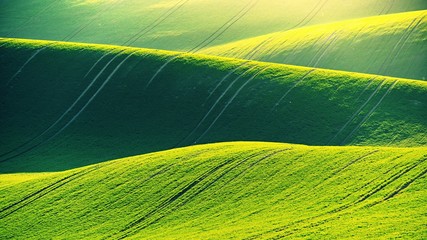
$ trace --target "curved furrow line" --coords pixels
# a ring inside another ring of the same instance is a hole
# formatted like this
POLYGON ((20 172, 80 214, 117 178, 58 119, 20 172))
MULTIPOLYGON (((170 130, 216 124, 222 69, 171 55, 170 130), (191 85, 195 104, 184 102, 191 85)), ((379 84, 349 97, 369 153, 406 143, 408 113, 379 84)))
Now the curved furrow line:
MULTIPOLYGON (((252 163, 248 164, 247 165, 243 170, 228 180, 224 185, 227 185, 234 181, 238 178, 246 174, 247 172, 260 163, 264 160, 265 160, 275 155, 288 151, 293 150, 293 148, 284 148, 284 149, 273 151, 262 157, 252 163)), ((216 192, 213 193, 213 194, 214 195, 216 192)), ((258 156, 261 155, 260 153, 258 156)), ((220 190, 219 188, 218 191, 220 190)))
POLYGON ((335 43, 338 38, 338 36, 335 36, 325 48, 323 51, 323 53, 319 56, 317 60, 313 65, 313 66, 315 69, 318 65, 320 61, 325 55, 333 44, 335 43))
POLYGON ((54 44, 56 42, 53 42, 39 49, 29 57, 26 61, 17 71, 6 83, 5 85, 6 87, 10 85, 22 71, 32 60, 44 50, 48 48, 49 46, 54 44))
MULTIPOLYGON (((288 28, 291 29, 298 28, 298 27, 306 25, 306 24, 303 23, 313 14, 314 16, 314 12, 315 12, 317 8, 322 8, 322 1, 318 1, 317 5, 315 5, 315 6, 302 20, 292 27, 288 28)), ((327 2, 327 1, 328 0, 324 1, 327 2)))
POLYGON ((313 66, 314 61, 316 61, 316 59, 320 59, 319 58, 322 53, 322 52, 326 51, 327 48, 332 41, 331 40, 332 38, 333 40, 335 36, 337 32, 338 31, 334 31, 322 42, 320 47, 316 47, 318 48, 318 50, 315 54, 311 60, 307 65, 308 66, 313 66))
POLYGON ((342 142, 341 145, 344 145, 350 137, 354 135, 354 133, 358 131, 363 124, 368 121, 371 116, 378 107, 382 102, 387 95, 391 92, 394 87, 398 82, 398 80, 396 80, 388 89, 385 93, 380 99, 377 103, 368 113, 362 120, 353 130, 342 142))
POLYGON ((38 12, 34 15, 27 19, 28 20, 18 26, 16 29, 11 32, 5 35, 11 37, 11 35, 16 34, 22 27, 27 26, 29 26, 27 25, 36 18, 43 14, 43 13, 47 11, 53 6, 57 3, 62 1, 53 0, 50 4, 48 4, 45 8, 38 12))
MULTIPOLYGON (((89 90, 100 76, 110 64, 114 59, 113 57, 104 67, 98 74, 89 84, 67 110, 53 123, 41 133, 20 145, 9 151, 5 153, 0 154, 0 158, 1 158, 22 148, 30 144, 38 139, 42 137, 52 129, 61 121, 62 121, 69 112, 73 109, 89 90)), ((84 78, 86 78, 86 77, 101 60, 106 57, 108 53, 104 55, 91 67, 91 68, 87 73, 84 78)), ((3 161, 1 160, 0 160, 1 163, 3 161)))
MULTIPOLYGON (((178 143, 175 147, 179 146, 187 140, 196 132, 209 116, 210 114, 215 108, 226 94, 231 88, 237 80, 249 71, 255 67, 252 67, 240 75, 233 81, 232 81, 222 93, 216 100, 215 102, 201 119, 200 119, 198 123, 186 137, 178 143)), ((247 62, 245 62, 232 70, 226 75, 221 80, 217 85, 214 90, 208 97, 209 100, 209 98, 220 85, 229 77, 241 67, 247 64, 247 62)))
POLYGON ((310 23, 319 13, 324 7, 328 2, 330 0, 325 0, 318 10, 315 12, 316 13, 312 15, 309 20, 305 22, 302 26, 304 26, 310 23))
MULTIPOLYGON (((60 134, 80 116, 80 115, 88 106, 94 99, 110 80, 114 75, 120 68, 127 59, 133 55, 133 53, 132 53, 119 63, 102 84, 79 111, 61 128, 52 135, 46 139, 23 151, 7 158, 0 161, 0 162, 4 162, 15 158, 31 151, 44 144, 54 138, 60 134)), ((110 59, 111 62, 116 58, 120 55, 118 55, 111 60, 110 59)), ((69 112, 67 112, 62 116, 64 116, 69 112)), ((51 128, 55 127, 52 124, 51 128)), ((105 69, 108 65, 104 67, 105 69)), ((101 73, 97 74, 100 75, 101 73)))
MULTIPOLYGON (((188 183, 180 189, 177 189, 177 192, 173 193, 173 194, 163 201, 157 206, 150 210, 145 214, 137 219, 131 222, 123 229, 117 234, 122 235, 118 239, 124 238, 135 232, 145 228, 150 224, 150 222, 146 223, 152 218, 156 216, 154 215, 172 204, 196 186, 214 174, 234 161, 235 161, 235 158, 231 158, 225 160, 217 165, 206 171, 188 183)), ((257 152, 249 154, 248 158, 253 157, 260 153, 257 152)))
POLYGON ((364 89, 363 89, 354 102, 355 103, 357 103, 360 99, 366 92, 378 77, 379 76, 376 76, 368 80, 369 82, 364 89))
POLYGON ((87 22, 80 27, 75 30, 63 38, 61 41, 69 41, 84 30, 85 29, 98 19, 101 15, 110 10, 114 7, 115 7, 120 3, 124 1, 122 0, 118 0, 113 3, 106 3, 108 4, 107 7, 106 7, 102 9, 97 13, 87 22))
MULTIPOLYGON (((256 77, 261 73, 267 69, 269 67, 264 67, 266 68, 263 68, 254 75, 241 86, 226 104, 222 110, 216 117, 213 121, 209 126, 194 143, 198 143, 210 130, 225 111, 234 100, 244 87, 249 83, 256 77)), ((237 81, 238 79, 234 80, 237 81)))
MULTIPOLYGON (((385 81, 384 81, 380 83, 379 83, 377 87, 367 99, 351 116, 347 121, 339 130, 333 137, 333 138, 329 140, 328 144, 332 143, 347 127, 354 119, 357 115, 358 116, 361 112, 371 100, 378 92, 381 88, 385 81)), ((362 95, 372 83, 377 77, 373 77, 368 85, 368 86, 363 90, 362 95)))
MULTIPOLYGON (((387 14, 387 12, 388 10, 386 9, 390 9, 390 4, 388 5, 384 4, 383 8, 382 9, 379 13, 378 15, 383 15, 387 14)), ((388 1, 392 4, 391 2, 394 0, 390 0, 388 1)))
POLYGON ((272 59, 274 54, 287 42, 287 39, 286 39, 280 43, 276 44, 276 46, 271 48, 270 50, 270 54, 269 52, 268 57, 265 58, 265 61, 270 61, 270 59, 272 59))
POLYGON ((230 19, 214 32, 198 45, 192 49, 171 58, 160 67, 151 78, 146 85, 146 90, 160 73, 174 60, 182 55, 186 53, 195 53, 205 46, 206 46, 215 40, 227 30, 236 22, 239 20, 251 10, 256 4, 259 0, 254 0, 243 8, 241 11, 230 19), (209 40, 212 36, 216 36, 213 38, 209 41, 209 40), (208 41, 207 43, 205 42, 208 41))
POLYGON ((405 38, 406 36, 409 32, 413 24, 415 23, 416 19, 414 19, 408 26, 402 34, 398 41, 394 46, 390 53, 385 59, 381 65, 378 71, 379 74, 383 73, 385 69, 384 69, 387 63, 392 59, 394 54, 395 54, 396 49, 400 46, 402 42, 405 38))
POLYGON ((296 81, 295 82, 288 91, 285 92, 282 96, 274 105, 270 111, 271 112, 275 110, 282 102, 288 94, 304 80, 305 80, 306 77, 313 72, 317 70, 316 69, 312 69, 310 70, 304 74, 301 78, 296 81))
MULTIPOLYGON (((427 160, 427 158, 424 158, 414 163, 413 165, 403 169, 398 172, 394 174, 383 182, 374 187, 373 189, 364 195, 359 198, 355 203, 356 204, 360 203, 364 201, 375 194, 388 186, 407 173, 421 164, 427 160)), ((395 193, 394 195, 393 196, 397 194, 398 192, 393 191, 392 194, 395 193)), ((390 195, 389 195, 384 198, 390 197, 390 195)))
POLYGON ((269 43, 273 40, 274 40, 274 37, 269 37, 269 38, 265 40, 260 43, 247 54, 242 58, 246 59, 250 59, 249 60, 253 59, 254 56, 261 50, 263 46, 269 43))
MULTIPOLYGON (((326 222, 326 221, 330 221, 339 216, 346 213, 345 211, 350 211, 352 207, 357 207, 357 202, 351 202, 342 205, 333 209, 317 215, 310 217, 297 220, 281 226, 270 229, 261 233, 255 234, 243 239, 250 240, 259 238, 266 234, 277 233, 276 237, 278 236, 283 237, 292 235, 294 230, 295 231, 297 230, 302 227, 289 228, 298 224, 303 224, 302 228, 312 227, 316 225, 319 225, 326 222), (333 214, 341 214, 339 215, 331 215, 333 214), (325 217, 327 219, 321 219, 325 217), (279 235, 279 232, 283 233, 279 235)), ((396 168, 393 168, 381 175, 376 178, 377 179, 383 176, 396 168)), ((355 191, 357 191, 364 188, 369 184, 365 184, 365 185, 355 191)), ((267 239, 276 239, 275 237, 267 239)), ((402 157, 402 155, 394 159, 402 157)), ((416 175, 418 176, 422 174, 416 175)))
POLYGON ((3 219, 21 209, 38 200, 57 189, 71 182, 100 168, 99 166, 95 166, 90 168, 82 170, 76 173, 70 174, 70 175, 52 183, 41 189, 27 196, 20 200, 5 207, 0 210, 0 219, 3 219))
MULTIPOLYGON (((398 164, 387 170, 381 174, 379 174, 374 178, 369 179, 369 181, 359 187, 355 188, 352 192, 345 196, 346 197, 341 198, 341 201, 343 201, 347 199, 351 196, 355 195, 355 193, 356 193, 368 187, 368 186, 373 184, 383 177, 386 176, 393 171, 397 169, 400 165, 398 164)), ((407 155, 413 152, 414 151, 409 151, 411 152, 406 152, 406 153, 395 156, 389 159, 386 160, 391 162, 399 159, 406 155, 407 155)), ((401 166, 404 167, 405 167, 405 165, 401 166)))
POLYGON ((408 40, 416 28, 418 27, 425 17, 426 16, 422 16, 418 22, 413 26, 405 38, 394 56, 391 60, 389 64, 388 65, 385 70, 391 66, 398 57, 400 54, 402 50, 406 44, 408 40))
POLYGON ((178 2, 171 8, 146 27, 142 29, 134 35, 128 40, 121 45, 125 46, 129 46, 133 44, 143 36, 152 30, 163 22, 167 19, 174 13, 184 6, 189 0, 182 0, 178 2))
POLYGON ((227 73, 218 83, 215 87, 209 94, 204 104, 203 105, 207 104, 206 103, 210 98, 223 83, 226 79, 227 79, 233 74, 240 68, 248 64, 250 62, 248 61, 247 61, 240 64, 236 67, 227 72, 227 73))
POLYGON ((335 171, 330 175, 322 180, 322 182, 320 182, 313 187, 313 189, 315 189, 324 184, 330 179, 336 176, 343 171, 347 169, 351 166, 360 161, 378 152, 379 152, 379 150, 375 150, 370 152, 369 152, 352 160, 347 163, 342 167, 335 171))
POLYGON ((207 46, 217 39, 226 31, 238 21, 242 18, 257 4, 259 0, 254 0, 247 5, 237 14, 219 28, 212 34, 207 38, 195 47, 189 51, 193 53, 197 52, 203 48, 207 46))
MULTIPOLYGON (((71 110, 75 107, 91 88, 97 80, 104 72, 107 68, 119 55, 118 53, 117 55, 110 60, 101 70, 89 84, 78 97, 59 118, 41 133, 26 142, 11 150, 7 152, 0 155, 0 157, 3 157, 9 154, 19 150, 32 143, 46 134, 51 130, 64 119, 71 110)), ((25 153, 32 150, 32 149, 36 147, 33 146, 21 153, 16 154, 12 156, 2 160, 0 160, 0 162, 3 162, 12 159, 25 153)), ((100 60, 106 56, 107 55, 103 55, 95 64, 97 64, 100 60)), ((36 144, 36 146, 43 144, 44 140, 40 143, 36 144)), ((86 75, 90 74, 89 73, 93 68, 91 68, 86 75)))
MULTIPOLYGON (((203 178, 193 182, 187 186, 184 190, 186 191, 175 198, 169 199, 174 201, 170 202, 166 205, 162 206, 163 211, 159 212, 157 217, 152 214, 153 219, 150 221, 146 221, 142 222, 137 226, 133 229, 132 233, 139 231, 159 221, 170 213, 176 210, 180 207, 186 204, 192 200, 201 193, 216 183, 226 175, 241 165, 250 160, 262 155, 263 151, 258 151, 240 160, 234 161, 230 161, 221 168, 225 168, 220 172, 218 168, 214 171, 209 173, 209 175, 203 178), (187 191, 187 187, 191 187, 192 188, 187 191), (180 201, 176 201, 179 197, 180 201)), ((283 149, 281 150, 274 150, 262 157, 256 161, 258 163, 264 160, 289 149, 283 149)), ((227 184, 231 181, 229 181, 225 184, 227 184)))
POLYGON ((420 179, 427 173, 427 169, 424 169, 414 177, 403 184, 398 188, 385 197, 384 200, 385 201, 390 200, 388 199, 392 198, 411 185, 411 184, 420 179))
MULTIPOLYGON (((289 28, 286 30, 285 31, 297 28, 302 27, 306 25, 316 16, 329 0, 325 0, 323 3, 319 1, 317 5, 298 23, 294 26, 289 28), (306 23, 305 21, 309 18, 310 18, 306 23), (319 9, 316 11, 317 7, 319 9), (312 15, 311 17, 309 16, 312 15)), ((272 38, 269 38, 260 43, 259 45, 263 45, 267 43, 268 42, 272 42, 270 41, 274 40, 274 37, 270 37, 272 38)), ((253 57, 254 55, 261 49, 259 49, 253 53, 253 57)), ((274 54, 274 51, 271 51, 270 55, 274 54)), ((247 58, 249 54, 248 54, 244 57, 247 58)))
POLYGON ((386 12, 385 11, 385 15, 390 13, 390 12, 394 5, 395 1, 396 0, 391 0, 390 4, 386 12))
POLYGON ((159 67, 155 73, 150 79, 145 86, 145 91, 157 77, 172 61, 176 59, 185 54, 186 53, 181 53, 174 56, 173 56, 168 60, 161 66, 159 67))

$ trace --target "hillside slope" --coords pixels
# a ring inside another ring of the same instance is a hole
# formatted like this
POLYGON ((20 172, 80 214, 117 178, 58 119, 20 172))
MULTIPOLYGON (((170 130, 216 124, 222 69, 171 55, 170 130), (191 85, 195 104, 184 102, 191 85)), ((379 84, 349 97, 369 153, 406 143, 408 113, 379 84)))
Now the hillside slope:
POLYGON ((6 238, 23 239, 51 238, 67 236, 67 239, 123 238, 138 239, 267 239, 283 237, 294 238, 335 239, 339 238, 374 239, 384 238, 423 239, 427 236, 424 226, 426 221, 426 190, 427 148, 333 147, 310 147, 297 144, 253 143, 226 143, 189 147, 123 159, 63 172, 44 174, 0 174, 0 235, 6 238))
POLYGON ((64 0, 60 1, 48 0, 15 0, 13 1, 0 1, 0 37, 7 37, 54 40, 109 44, 173 50, 190 50, 194 48, 222 44, 238 40, 309 25, 393 13, 427 9, 427 4, 425 0, 355 0, 350 1, 334 0, 304 0, 294 1, 272 0, 242 0, 238 1, 220 0, 105 0, 64 0))
POLYGON ((312 145, 370 145, 417 146, 426 144, 427 114, 427 82, 307 68, 196 55, 100 45, 91 45, 8 39, 2 39, 0 51, 1 96, 0 107, 0 172, 43 171, 67 169, 91 163, 200 143, 243 140, 300 143, 312 145))
POLYGON ((425 67, 427 60, 427 11, 412 12, 396 14, 345 21, 302 28, 270 34, 213 47, 202 50, 201 53, 231 57, 297 65, 375 74, 425 80, 427 76, 427 68, 425 67))

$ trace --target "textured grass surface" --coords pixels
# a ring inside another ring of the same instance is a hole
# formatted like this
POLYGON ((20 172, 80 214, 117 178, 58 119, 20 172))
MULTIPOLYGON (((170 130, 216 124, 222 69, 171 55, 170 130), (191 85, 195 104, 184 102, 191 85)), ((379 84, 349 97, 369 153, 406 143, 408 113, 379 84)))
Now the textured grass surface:
POLYGON ((174 50, 190 50, 207 40, 205 45, 210 46, 303 26, 355 18, 373 16, 406 11, 427 9, 427 3, 423 0, 355 0, 346 2, 341 0, 304 0, 294 1, 272 0, 243 0, 239 1, 219 0, 108 0, 99 1, 83 0, 65 0, 61 1, 47 0, 16 0, 12 1, 0 1, 0 37, 14 37, 36 39, 59 40, 120 45, 127 44, 133 46, 174 50))
POLYGON ((427 60, 427 11, 411 12, 352 20, 313 26, 265 35, 254 38, 246 39, 206 49, 200 52, 208 54, 289 64, 368 73, 425 80, 427 76, 426 64, 427 60))
POLYGON ((0 168, 2 172, 43 171, 67 169, 92 163, 198 143, 242 140, 299 143, 314 145, 365 145, 418 146, 426 144, 426 128, 427 82, 419 81, 281 65, 187 54, 176 58, 165 67, 166 62, 178 53, 107 46, 6 39, 1 41, 1 121, 0 168))
POLYGON ((0 174, 0 233, 3 238, 30 239, 64 237, 71 239, 117 238, 124 237, 139 239, 267 239, 283 237, 291 238, 338 239, 348 238, 361 239, 395 238, 412 239, 424 239, 427 235, 424 227, 426 220, 426 148, 336 147, 311 147, 299 145, 271 143, 240 142, 197 146, 138 156, 67 171, 47 174, 23 174, 0 174))

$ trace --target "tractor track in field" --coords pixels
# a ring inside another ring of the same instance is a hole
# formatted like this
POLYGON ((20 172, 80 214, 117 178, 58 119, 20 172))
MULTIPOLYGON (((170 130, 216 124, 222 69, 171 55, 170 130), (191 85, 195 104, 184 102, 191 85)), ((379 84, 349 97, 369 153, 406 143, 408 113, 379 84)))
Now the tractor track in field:
MULTIPOLYGON (((391 60, 386 68, 386 69, 390 67, 398 57, 400 54, 402 50, 406 44, 408 40, 414 31, 421 23, 425 17, 426 16, 422 16, 416 24, 410 29, 408 33, 405 37, 403 41, 400 45, 399 48, 392 59, 391 60)), ((393 50, 395 50, 394 48, 393 50)))
MULTIPOLYGON (((198 129, 204 122, 219 103, 228 92, 233 86, 236 82, 238 80, 244 75, 248 72, 254 69, 256 67, 251 67, 235 78, 227 87, 216 100, 215 102, 209 109, 206 113, 199 121, 195 128, 180 142, 176 145, 178 146, 185 141, 198 130, 198 129)), ((225 81, 227 75, 230 76, 231 76, 231 74, 227 74, 223 79, 225 81)), ((236 68, 231 71, 235 71, 239 68, 236 68)))
MULTIPOLYGON (((363 202, 367 199, 385 188, 399 179, 404 175, 412 170, 427 160, 427 158, 423 158, 410 166, 400 170, 400 171, 392 175, 387 179, 381 183, 376 185, 373 189, 359 198, 355 203, 359 203, 363 202)), ((400 192, 403 188, 400 190, 401 187, 396 190, 400 191, 394 191, 392 193, 385 197, 385 199, 388 199, 400 192)))
POLYGON ((239 58, 245 59, 249 59, 249 60, 253 59, 253 58, 262 48, 265 45, 269 43, 273 40, 274 40, 274 37, 269 37, 269 38, 265 40, 260 43, 250 51, 244 56, 239 56, 239 58))
POLYGON ((396 55, 396 51, 401 44, 403 44, 403 40, 404 40, 411 30, 413 24, 415 23, 416 19, 416 17, 407 27, 403 32, 401 36, 397 42, 391 50, 388 56, 385 58, 378 71, 379 74, 383 74, 386 67, 386 64, 392 62, 390 61, 396 57, 392 55, 396 55))
POLYGON ((0 219, 3 219, 8 216, 39 199, 43 197, 57 189, 77 179, 94 171, 100 169, 96 165, 95 167, 91 167, 69 175, 69 176, 60 179, 44 187, 14 203, 8 205, 0 209, 0 219))
MULTIPOLYGON (((325 46, 327 47, 328 45, 331 41, 335 36, 337 32, 338 31, 335 31, 328 35, 328 37, 319 45, 321 46, 317 47, 316 46, 317 50, 314 55, 312 59, 306 65, 310 67, 311 66, 313 66, 314 60, 315 62, 317 58, 318 60, 318 55, 322 53, 323 49, 326 49, 325 46)), ((313 45, 314 47, 318 43, 321 37, 318 39, 317 39, 313 45)))
POLYGON ((245 16, 251 10, 252 10, 259 1, 260 0, 253 0, 247 4, 235 15, 222 25, 215 31, 204 40, 200 43, 190 50, 187 52, 193 53, 197 52, 203 48, 207 46, 217 39, 226 31, 238 21, 245 16))
POLYGON ((45 8, 38 12, 34 15, 29 18, 23 23, 19 25, 16 29, 11 32, 10 32, 5 36, 10 36, 17 33, 21 29, 25 26, 29 26, 27 25, 36 18, 37 18, 47 11, 53 6, 60 1, 54 0, 49 4, 45 7, 45 8))
POLYGON ((312 73, 315 71, 316 71, 316 69, 312 69, 303 74, 303 76, 297 80, 295 82, 282 96, 274 105, 270 111, 271 112, 273 112, 283 101, 290 92, 295 88, 303 81, 312 73))
MULTIPOLYGON (((186 185, 177 192, 169 197, 158 206, 140 218, 130 223, 126 228, 122 230, 122 234, 118 239, 122 239, 150 226, 151 225, 159 221, 170 213, 176 210, 180 207, 186 204, 217 182, 230 172, 237 168, 241 164, 249 160, 260 156, 264 152, 257 151, 251 154, 250 154, 242 159, 229 159, 223 162, 200 175, 186 185)), ((268 158, 274 155, 287 150, 286 148, 281 150, 274 150, 259 159, 258 162, 268 158)))
POLYGON ((386 4, 383 10, 381 11, 379 15, 385 15, 389 14, 394 5, 395 1, 396 0, 390 0, 390 4, 387 6, 386 4))
MULTIPOLYGON (((377 94, 385 82, 386 81, 382 81, 365 101, 351 116, 333 137, 329 140, 328 144, 332 143, 347 127, 362 111, 376 94, 377 94)), ((376 77, 372 78, 369 84, 365 88, 362 92, 359 97, 367 90, 369 86, 371 86, 376 77)))
MULTIPOLYGON (((210 130, 214 125, 216 122, 222 115, 225 111, 238 95, 244 87, 248 84, 260 74, 267 69, 268 69, 268 67, 264 67, 247 80, 235 93, 227 102, 226 104, 221 111, 211 123, 205 131, 198 137, 194 143, 198 143, 210 130)), ((240 77, 240 76, 235 80, 236 82, 240 77)))
POLYGON ((190 50, 172 57, 167 61, 159 68, 157 70, 147 83, 145 88, 147 89, 151 84, 164 69, 174 60, 187 53, 196 53, 203 48, 214 41, 239 20, 245 16, 256 4, 260 0, 255 0, 251 2, 250 2, 246 5, 234 16, 222 25, 210 35, 206 38, 199 44, 190 50))
POLYGON ((332 178, 336 176, 343 171, 347 169, 351 166, 358 162, 359 162, 367 157, 368 157, 378 152, 379 152, 379 150, 375 150, 364 154, 348 162, 342 167, 335 171, 330 175, 323 179, 322 182, 320 182, 313 187, 315 189, 319 186, 324 184, 327 181, 332 178))
MULTIPOLYGON (((79 117, 82 112, 83 112, 99 93, 111 79, 120 68, 126 60, 132 56, 135 52, 130 54, 126 57, 116 66, 105 80, 101 84, 95 91, 94 93, 80 109, 77 113, 72 116, 70 120, 67 122, 58 130, 49 137, 19 153, 13 155, 7 158, 0 160, 0 162, 4 162, 15 158, 32 150, 49 141, 57 136, 61 133, 79 117)), ((52 129, 60 122, 64 119, 67 114, 71 111, 92 86, 96 81, 99 77, 116 58, 120 56, 120 54, 118 54, 112 58, 97 75, 92 81, 90 85, 86 88, 73 104, 60 116, 60 118, 50 126, 40 135, 32 139, 36 140, 42 137, 52 129)), ((32 142, 26 142, 25 146, 31 143, 32 142)))
POLYGON ((287 39, 284 39, 286 40, 279 42, 281 43, 276 44, 276 46, 272 48, 271 49, 268 55, 265 59, 264 61, 270 61, 273 57, 276 52, 285 44, 287 43, 287 39))
POLYGON ((427 169, 424 169, 413 178, 409 180, 403 184, 398 188, 396 189, 384 198, 384 201, 386 201, 395 196, 408 187, 417 180, 418 180, 424 176, 427 172, 427 169))
MULTIPOLYGON (((150 210, 142 216, 132 221, 123 229, 118 233, 123 235, 118 239, 121 239, 135 232, 147 227, 155 221, 159 221, 159 217, 155 218, 155 214, 159 214, 159 212, 170 206, 184 195, 206 179, 210 177, 218 171, 226 166, 236 160, 235 158, 230 158, 205 171, 205 172, 199 175, 189 182, 184 184, 183 188, 177 189, 177 191, 168 197, 164 200, 157 206, 150 210), (155 219, 150 221, 149 221, 151 217, 155 219)), ((259 153, 251 153, 248 157, 256 156, 259 153)))
POLYGON ((76 36, 93 23, 102 15, 110 10, 114 7, 115 7, 122 2, 124 1, 122 0, 116 0, 114 3, 106 5, 108 6, 102 9, 93 16, 89 21, 82 25, 78 28, 63 38, 61 41, 69 41, 75 37, 76 36))
POLYGON ((397 83, 399 82, 399 80, 395 80, 390 86, 387 90, 379 100, 373 107, 365 116, 362 120, 350 133, 341 143, 341 145, 344 145, 349 139, 351 137, 358 131, 363 124, 367 122, 375 111, 383 101, 389 94, 397 83))
POLYGON ((28 64, 38 55, 43 51, 56 42, 52 42, 41 48, 36 50, 26 61, 8 81, 6 82, 5 86, 8 87, 17 77, 28 64))
POLYGON ((319 63, 325 55, 329 50, 333 44, 337 41, 338 37, 339 36, 335 36, 329 43, 325 48, 323 51, 323 53, 321 54, 313 65, 314 68, 318 68, 317 67, 319 63))
POLYGON ((146 27, 142 29, 135 34, 121 45, 125 46, 129 46, 133 44, 141 38, 141 37, 149 32, 162 23, 166 20, 173 14, 184 6, 190 0, 182 0, 178 2, 174 5, 174 6, 160 16, 154 21, 146 27))
MULTIPOLYGON (((294 230, 289 228, 298 224, 305 224, 299 228, 303 228, 316 226, 332 220, 340 216, 341 215, 334 215, 330 216, 325 219, 318 219, 332 214, 346 214, 342 211, 348 210, 353 207, 357 207, 360 202, 350 202, 337 207, 333 209, 327 211, 316 216, 300 219, 278 227, 265 231, 261 233, 255 234, 249 237, 245 238, 247 240, 252 239, 256 239, 261 237, 265 234, 276 232, 288 232, 284 235, 280 235, 280 237, 284 237, 292 235, 294 230)), ((422 160, 417 162, 411 166, 400 170, 398 174, 394 174, 388 180, 392 179, 397 180, 396 175, 400 177, 425 161, 427 157, 422 160)), ((425 175, 426 169, 415 176, 415 177, 408 181, 390 194, 388 196, 400 189, 408 186, 415 181, 425 175)), ((380 176, 377 177, 377 179, 381 177, 395 169, 396 168, 391 168, 380 176)), ((364 185, 361 188, 354 190, 357 191, 364 188, 373 182, 374 180, 364 185)), ((381 202, 376 202, 373 204, 369 204, 365 206, 370 207, 381 202)), ((405 156, 401 155, 392 159, 396 159, 405 156)), ((268 238, 270 239, 276 239, 275 238, 268 238)), ((405 154, 409 154, 409 152, 405 154)))
POLYGON ((263 161, 275 155, 288 151, 293 150, 293 148, 286 148, 284 149, 273 151, 262 157, 252 163, 248 164, 246 168, 244 170, 237 174, 225 183, 224 185, 228 185, 230 183, 234 181, 245 174, 255 166, 262 162, 263 161))
MULTIPOLYGON (((325 2, 319 2, 301 21, 292 27, 291 27, 284 31, 286 31, 305 26, 306 25, 310 22, 311 22, 314 17, 317 16, 321 9, 323 9, 323 8, 329 0, 325 0, 325 2), (307 21, 308 17, 310 19, 307 21), (316 10, 317 8, 317 12, 316 10)), ((274 37, 271 37, 263 41, 255 48, 257 48, 259 49, 255 50, 253 50, 244 56, 244 58, 249 59, 259 52, 262 48, 259 48, 258 47, 262 46, 274 40, 274 37), (247 57, 251 55, 253 55, 249 58, 247 57)), ((274 51, 271 51, 270 55, 274 54, 274 51)))
POLYGON ((288 29, 293 29, 302 27, 306 25, 310 22, 311 22, 314 17, 317 16, 320 11, 326 4, 329 0, 325 0, 324 2, 320 1, 317 4, 302 20, 292 27, 288 29))
MULTIPOLYGON (((7 152, 0 155, 0 158, 5 156, 24 147, 38 139, 47 133, 53 128, 61 121, 62 121, 67 114, 74 108, 81 99, 87 92, 90 89, 97 79, 105 69, 106 67, 105 68, 101 70, 101 71, 83 91, 80 95, 66 111, 52 124, 41 133, 26 142, 11 150, 7 152)), ((98 62, 104 58, 108 54, 105 54, 97 61, 87 73, 84 78, 89 74, 98 62)), ((106 65, 108 66, 110 62, 106 65)), ((1 163, 3 161, 1 160, 0 160, 1 163)))

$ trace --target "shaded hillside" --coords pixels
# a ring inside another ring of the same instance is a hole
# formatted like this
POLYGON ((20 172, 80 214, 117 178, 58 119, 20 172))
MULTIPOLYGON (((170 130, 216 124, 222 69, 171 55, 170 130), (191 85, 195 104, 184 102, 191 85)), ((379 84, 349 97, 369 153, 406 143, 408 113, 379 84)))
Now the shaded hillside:
POLYGON ((23 40, 3 39, 0 43, 1 88, 0 111, 0 172, 43 171, 59 170, 117 158, 200 143, 242 140, 271 141, 320 145, 370 145, 417 146, 426 144, 427 114, 427 82, 417 81, 256 62, 245 62, 240 60, 151 50, 98 45, 90 45, 23 40))
POLYGON ((312 238, 341 239, 345 238, 368 239, 390 238, 421 239, 427 237, 424 227, 426 221, 425 194, 427 148, 329 147, 314 147, 286 144, 262 143, 223 143, 210 145, 197 146, 128 158, 64 172, 45 174, 0 174, 0 235, 6 238, 23 239, 53 238, 66 236, 70 239, 120 238, 141 239, 265 239, 285 237, 292 238, 312 238))
POLYGON ((427 60, 427 11, 412 12, 353 20, 314 26, 260 36, 202 50, 201 53, 231 57, 306 66, 366 73, 425 80, 427 76, 426 64, 427 60))
POLYGON ((15 0, 11 1, 0 1, 0 37, 9 37, 68 41, 125 45, 150 48, 174 50, 189 50, 200 47, 215 45, 299 27, 348 19, 388 14, 392 13, 427 9, 427 4, 425 0, 356 0, 349 1, 337 0, 304 0, 294 1, 272 0, 242 0, 238 1, 218 0, 107 0, 100 1, 87 0, 15 0))

